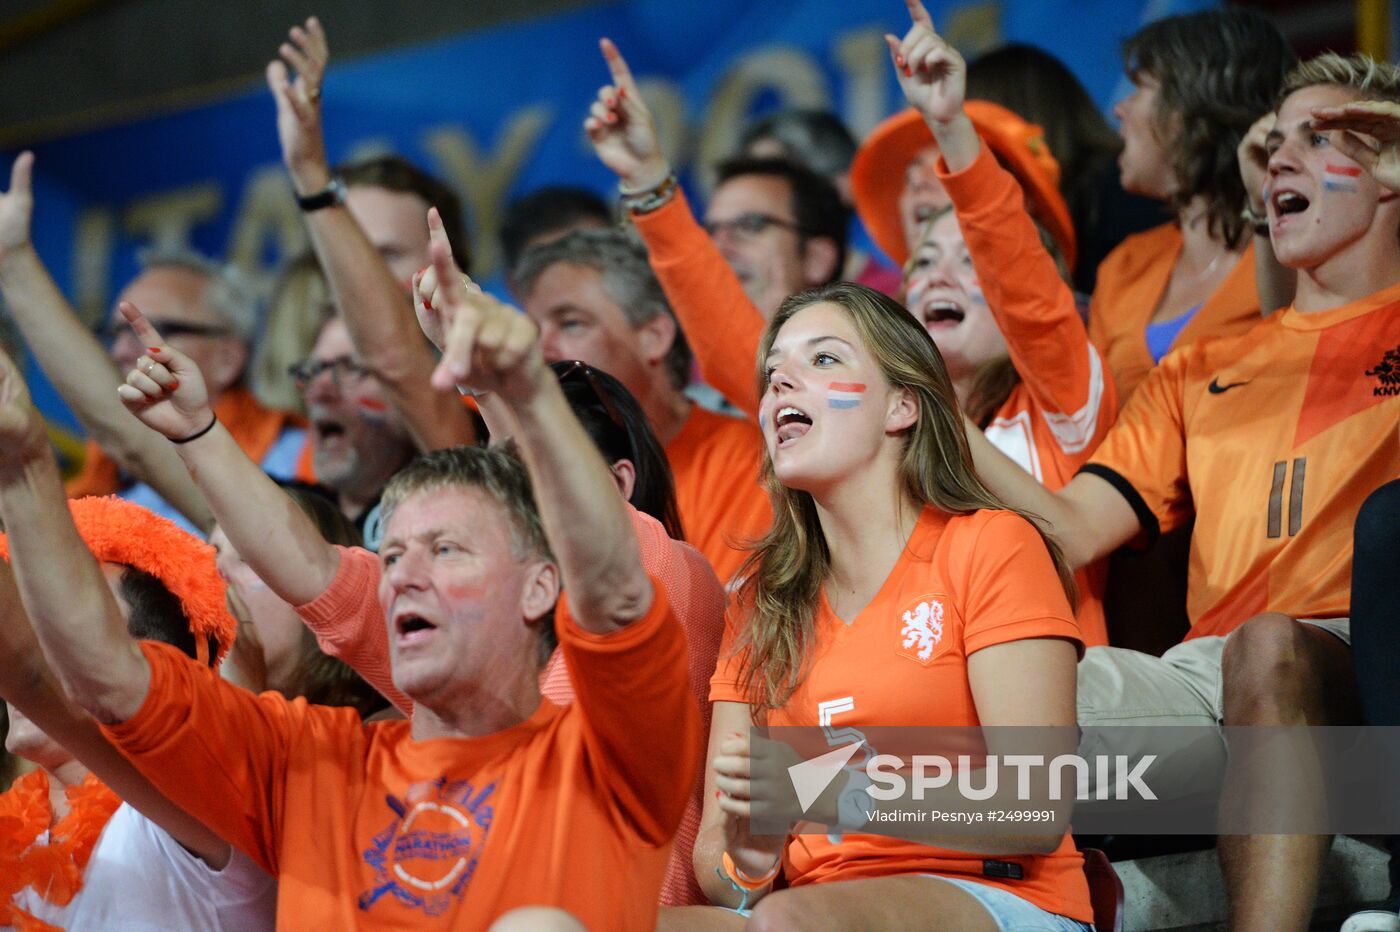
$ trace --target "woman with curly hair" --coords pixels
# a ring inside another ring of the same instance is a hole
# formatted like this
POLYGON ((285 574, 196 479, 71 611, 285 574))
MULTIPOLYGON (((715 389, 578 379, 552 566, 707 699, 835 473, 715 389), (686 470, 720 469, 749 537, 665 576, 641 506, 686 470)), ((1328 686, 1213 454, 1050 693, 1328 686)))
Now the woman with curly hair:
POLYGON ((1100 266, 1089 315, 1089 335, 1102 351, 1117 384, 1120 406, 1168 351, 1203 337, 1241 332, 1259 321, 1261 313, 1255 277, 1255 249, 1268 249, 1268 231, 1246 209, 1249 205, 1236 151, 1253 122, 1271 109, 1295 56, 1277 27, 1266 16, 1250 10, 1224 9, 1166 18, 1149 24, 1126 41, 1123 60, 1135 90, 1115 107, 1124 144, 1119 163, 1123 189, 1164 202, 1175 215, 1169 223, 1126 239, 1100 266))

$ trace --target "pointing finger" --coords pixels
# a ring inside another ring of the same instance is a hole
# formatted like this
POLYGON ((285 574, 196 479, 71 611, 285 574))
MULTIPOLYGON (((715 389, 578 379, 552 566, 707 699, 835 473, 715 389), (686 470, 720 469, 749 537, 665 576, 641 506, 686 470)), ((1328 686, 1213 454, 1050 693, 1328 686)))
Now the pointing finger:
POLYGON ((17 193, 28 194, 31 187, 32 170, 34 159, 33 153, 27 150, 17 157, 12 166, 10 187, 8 193, 13 194, 17 193))
POLYGON ((912 21, 916 24, 925 26, 931 30, 935 29, 934 28, 933 20, 921 1, 922 0, 906 0, 906 5, 912 21))
POLYGON ((165 346, 165 341, 156 329, 135 305, 128 301, 122 301, 119 305, 119 312, 131 327, 141 344, 149 348, 158 349, 165 346))
POLYGON ((630 68, 615 44, 609 39, 605 37, 600 40, 600 47, 613 79, 613 84, 621 88, 626 88, 628 92, 634 91, 636 86, 630 68))

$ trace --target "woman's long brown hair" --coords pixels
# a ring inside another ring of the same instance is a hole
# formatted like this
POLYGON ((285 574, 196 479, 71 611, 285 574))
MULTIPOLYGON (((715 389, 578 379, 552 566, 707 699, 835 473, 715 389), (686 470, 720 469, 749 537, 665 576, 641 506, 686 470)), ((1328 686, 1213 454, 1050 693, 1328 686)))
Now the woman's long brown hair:
MULTIPOLYGON (((906 432, 899 470, 902 491, 917 503, 950 514, 966 514, 982 509, 1009 510, 1036 521, 1001 500, 985 486, 975 472, 961 414, 942 359, 927 332, 899 303, 864 286, 841 282, 788 297, 770 321, 761 342, 759 360, 765 360, 781 327, 800 311, 817 303, 834 303, 849 315, 863 344, 891 385, 911 392, 919 405, 916 423, 906 432)), ((775 517, 769 533, 756 544, 740 575, 739 602, 748 615, 734 646, 742 658, 740 681, 754 713, 782 707, 802 680, 810 657, 819 595, 829 569, 829 553, 811 494, 783 486, 775 477, 770 457, 765 454, 762 471, 775 517)), ((1072 576, 1057 544, 1041 532, 1071 603, 1075 600, 1072 576)), ((760 397, 769 389, 760 362, 758 379, 760 397)))

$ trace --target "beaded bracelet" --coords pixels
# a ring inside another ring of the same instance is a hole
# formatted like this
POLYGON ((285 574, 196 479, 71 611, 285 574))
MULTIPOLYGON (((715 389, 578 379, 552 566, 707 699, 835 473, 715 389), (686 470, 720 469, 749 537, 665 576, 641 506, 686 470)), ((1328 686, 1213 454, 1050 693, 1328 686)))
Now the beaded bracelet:
POLYGON ((676 175, 672 171, 657 185, 649 189, 637 192, 621 191, 621 202, 624 209, 630 214, 646 214, 656 210, 670 201, 674 196, 678 187, 676 175))

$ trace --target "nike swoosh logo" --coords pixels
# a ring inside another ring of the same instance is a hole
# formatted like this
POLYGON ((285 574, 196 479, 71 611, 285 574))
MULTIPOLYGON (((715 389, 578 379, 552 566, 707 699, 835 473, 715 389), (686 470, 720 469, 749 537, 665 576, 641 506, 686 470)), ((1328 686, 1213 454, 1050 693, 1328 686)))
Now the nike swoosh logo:
POLYGON ((1232 389, 1248 384, 1251 380, 1245 380, 1224 385, 1220 385, 1217 379, 1213 378, 1209 384, 1208 389, 1211 394, 1222 394, 1232 389))

